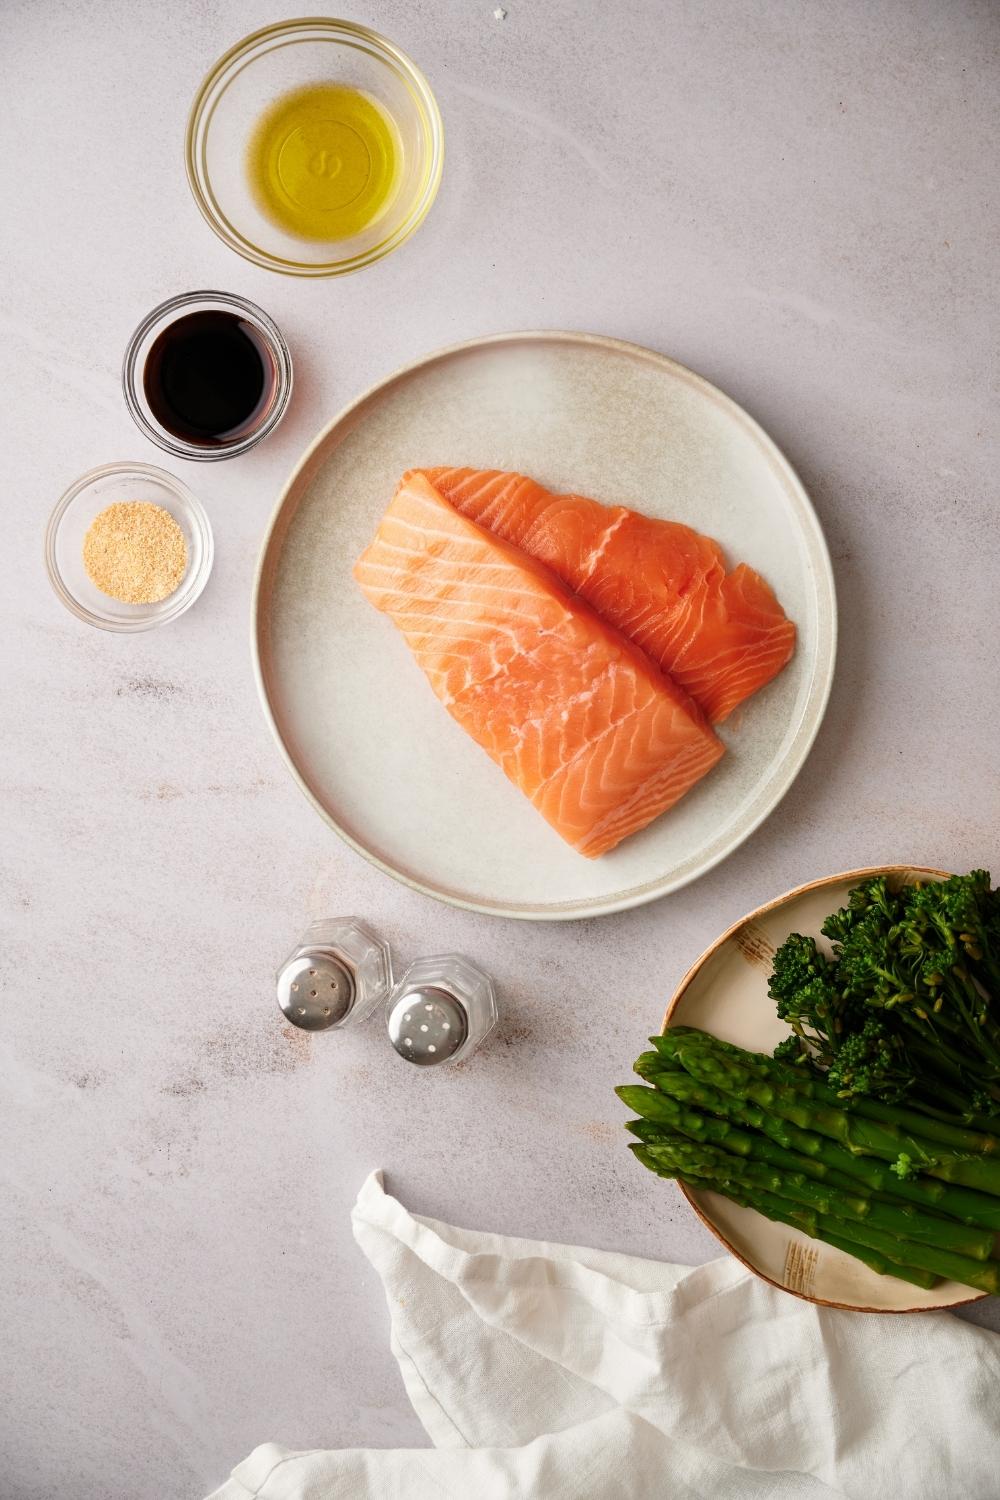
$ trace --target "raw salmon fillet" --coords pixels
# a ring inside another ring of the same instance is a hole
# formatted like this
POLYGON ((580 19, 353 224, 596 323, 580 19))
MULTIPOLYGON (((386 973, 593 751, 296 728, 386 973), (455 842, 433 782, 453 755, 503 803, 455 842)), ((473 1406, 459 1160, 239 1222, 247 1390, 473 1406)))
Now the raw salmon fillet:
POLYGON ((369 600, 396 623, 441 702, 469 734, 489 754, 563 838, 584 855, 595 858, 647 824, 683 796, 719 759, 724 749, 695 704, 628 641, 567 590, 542 563, 462 516, 422 474, 412 474, 401 484, 370 545, 355 565, 354 575, 369 600))
POLYGON ((555 495, 522 474, 460 468, 432 468, 421 471, 462 514, 545 563, 568 587, 588 601, 608 622, 637 644, 701 706, 711 722, 721 722, 743 701, 779 673, 793 654, 796 632, 767 583, 745 563, 728 572, 719 544, 682 524, 652 519, 620 506, 611 507, 575 494, 555 495))

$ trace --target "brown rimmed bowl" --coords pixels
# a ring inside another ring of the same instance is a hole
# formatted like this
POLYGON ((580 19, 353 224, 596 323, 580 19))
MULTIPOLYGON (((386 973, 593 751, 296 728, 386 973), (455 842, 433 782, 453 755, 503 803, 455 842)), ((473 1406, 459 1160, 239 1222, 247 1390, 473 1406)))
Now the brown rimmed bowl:
MULTIPOLYGON (((752 911, 718 937, 687 972, 667 1006, 662 1030, 675 1025, 699 1027, 744 1048, 769 1052, 788 1032, 766 990, 775 948, 793 931, 820 937, 821 924, 828 914, 844 904, 850 890, 862 880, 882 873, 899 883, 945 879, 948 871, 900 864, 857 869, 811 881, 752 911)), ((708 1190, 680 1188, 705 1227, 746 1267, 771 1284, 820 1305, 867 1312, 909 1312, 953 1307, 978 1300, 985 1294, 948 1280, 927 1291, 891 1276, 880 1275, 850 1256, 708 1190)))

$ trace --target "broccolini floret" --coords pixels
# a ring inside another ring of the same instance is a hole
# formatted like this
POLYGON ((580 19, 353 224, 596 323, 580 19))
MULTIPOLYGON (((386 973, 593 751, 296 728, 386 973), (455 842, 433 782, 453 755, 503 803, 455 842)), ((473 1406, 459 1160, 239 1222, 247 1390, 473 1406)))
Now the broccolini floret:
POLYGON ((848 1034, 842 1043, 827 1073, 827 1081, 844 1099, 859 1095, 875 1096, 888 1102, 902 1099, 914 1083, 914 1073, 908 1062, 904 1043, 889 1027, 884 1019, 876 1013, 867 1015, 859 1029, 848 1034))
POLYGON ((890 1102, 913 1091, 926 1105, 940 1107, 957 1116, 997 1115, 1000 1105, 1000 892, 992 890, 989 872, 979 870, 942 881, 892 887, 884 875, 866 880, 852 890, 845 906, 828 916, 821 929, 833 949, 829 959, 811 938, 795 933, 776 952, 769 989, 779 1016, 791 1026, 796 1045, 783 1056, 807 1054, 813 1064, 830 1070, 830 1083, 846 1098, 870 1095, 890 1102))

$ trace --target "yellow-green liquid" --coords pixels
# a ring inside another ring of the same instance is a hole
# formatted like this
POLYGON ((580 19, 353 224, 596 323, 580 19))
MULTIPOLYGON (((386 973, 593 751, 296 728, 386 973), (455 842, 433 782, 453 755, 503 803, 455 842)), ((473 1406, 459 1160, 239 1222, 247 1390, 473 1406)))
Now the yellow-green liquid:
POLYGON ((280 97, 259 120, 248 149, 247 168, 253 192, 262 212, 279 227, 303 239, 336 241, 354 237, 374 224, 395 200, 401 177, 402 151, 398 133, 390 116, 369 96, 351 87, 316 83, 280 97))

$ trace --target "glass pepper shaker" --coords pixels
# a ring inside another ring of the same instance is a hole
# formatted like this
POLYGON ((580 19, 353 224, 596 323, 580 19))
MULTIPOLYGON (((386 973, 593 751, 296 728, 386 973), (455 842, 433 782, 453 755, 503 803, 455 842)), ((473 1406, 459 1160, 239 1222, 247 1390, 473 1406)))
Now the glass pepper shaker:
POLYGON ((498 1011, 495 987, 489 976, 461 955, 450 954, 419 959, 409 966, 392 991, 386 1006, 387 1031, 393 1048, 410 1063, 420 1066, 454 1063, 472 1054, 496 1026, 498 1011))
POLYGON ((303 1030, 316 1031, 339 1028, 365 1019, 392 989, 391 948, 356 918, 346 917, 316 921, 306 930, 298 946, 280 966, 276 976, 278 1003, 287 1020, 303 1030))

